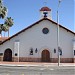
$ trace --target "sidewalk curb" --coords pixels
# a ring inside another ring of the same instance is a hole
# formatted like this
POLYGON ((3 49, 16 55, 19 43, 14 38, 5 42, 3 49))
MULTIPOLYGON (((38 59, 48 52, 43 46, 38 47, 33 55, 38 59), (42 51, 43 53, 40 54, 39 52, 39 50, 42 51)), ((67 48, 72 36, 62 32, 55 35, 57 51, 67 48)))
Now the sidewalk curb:
MULTIPOLYGON (((27 64, 22 65, 24 64, 0 64, 0 66, 4 66, 13 67, 26 67, 24 66, 29 67, 41 67, 39 66, 50 67, 50 66, 53 67, 58 66, 57 64, 36 64, 38 65, 32 64, 33 65, 27 64)), ((75 63, 74 65, 64 64, 60 64, 59 66, 61 66, 65 67, 66 66, 71 66, 75 67, 75 63)))
MULTIPOLYGON (((46 66, 46 67, 50 66, 48 67, 53 66, 58 66, 58 63, 49 63, 37 62, 0 62, 0 66, 6 66, 15 67, 13 66, 17 67, 30 66, 32 67, 33 65, 34 67, 37 66, 37 67, 40 66, 46 66)), ((60 63, 59 66, 74 66, 75 68, 75 63, 60 63)))

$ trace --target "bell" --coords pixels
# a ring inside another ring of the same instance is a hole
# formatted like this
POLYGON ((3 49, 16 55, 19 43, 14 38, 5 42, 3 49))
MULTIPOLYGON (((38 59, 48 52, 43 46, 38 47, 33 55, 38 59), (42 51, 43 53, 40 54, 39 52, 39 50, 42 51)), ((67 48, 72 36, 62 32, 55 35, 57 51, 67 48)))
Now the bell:
POLYGON ((47 17, 48 12, 47 14, 47 12, 43 12, 45 18, 46 17, 47 17))

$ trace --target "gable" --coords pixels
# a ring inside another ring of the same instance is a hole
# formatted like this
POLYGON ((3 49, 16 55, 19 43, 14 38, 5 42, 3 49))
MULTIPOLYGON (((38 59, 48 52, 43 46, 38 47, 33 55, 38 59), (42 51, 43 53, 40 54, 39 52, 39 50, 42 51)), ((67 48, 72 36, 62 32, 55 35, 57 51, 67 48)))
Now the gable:
MULTIPOLYGON (((27 30, 40 23, 40 22, 44 22, 42 21, 46 20, 56 25, 57 25, 57 23, 47 18, 44 18, 40 20, 31 25, 24 29, 12 36, 1 43, 0 44, 0 45, 9 40, 13 38, 18 35, 27 30)), ((60 27, 66 30, 75 35, 75 33, 72 31, 66 28, 61 25, 59 25, 60 27)))

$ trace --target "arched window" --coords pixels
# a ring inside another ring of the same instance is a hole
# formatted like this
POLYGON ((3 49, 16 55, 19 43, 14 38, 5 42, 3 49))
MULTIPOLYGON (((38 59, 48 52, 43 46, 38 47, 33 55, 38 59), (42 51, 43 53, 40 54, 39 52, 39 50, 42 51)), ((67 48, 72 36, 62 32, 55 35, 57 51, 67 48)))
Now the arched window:
POLYGON ((75 54, 75 49, 74 51, 74 56, 75 54))

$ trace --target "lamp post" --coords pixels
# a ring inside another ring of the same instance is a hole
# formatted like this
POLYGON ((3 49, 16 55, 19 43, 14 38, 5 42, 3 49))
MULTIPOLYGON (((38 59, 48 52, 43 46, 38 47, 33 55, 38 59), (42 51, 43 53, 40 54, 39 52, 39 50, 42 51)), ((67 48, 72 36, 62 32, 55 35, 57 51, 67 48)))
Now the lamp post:
POLYGON ((57 30, 57 41, 58 53, 58 66, 60 66, 60 49, 59 36, 59 8, 61 1, 62 0, 59 0, 57 12, 57 27, 58 25, 57 30))

